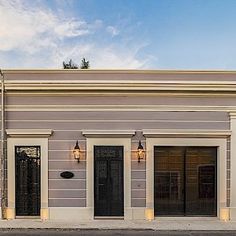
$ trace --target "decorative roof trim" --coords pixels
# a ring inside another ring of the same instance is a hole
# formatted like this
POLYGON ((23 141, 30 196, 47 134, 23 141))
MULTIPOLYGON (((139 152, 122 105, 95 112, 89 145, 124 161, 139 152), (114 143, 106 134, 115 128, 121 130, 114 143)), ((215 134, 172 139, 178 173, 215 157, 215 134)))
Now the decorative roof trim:
POLYGON ((135 131, 133 130, 83 130, 82 133, 85 137, 95 137, 93 138, 100 137, 122 137, 120 138, 127 137, 131 137, 135 135, 135 131))
POLYGON ((88 73, 86 74, 93 73, 115 73, 120 74, 124 73, 139 74, 163 74, 161 73, 170 74, 199 74, 236 74, 236 70, 163 70, 148 70, 128 69, 87 69, 83 70, 79 69, 38 69, 34 68, 36 69, 3 69, 2 71, 5 73, 13 74, 17 73, 21 74, 26 73, 43 73, 41 74, 50 73, 66 73, 75 74, 80 73, 78 74, 83 74, 88 73))
POLYGON ((48 137, 52 135, 53 131, 54 130, 48 129, 6 129, 6 134, 10 137, 48 137))
POLYGON ((229 112, 230 119, 236 119, 236 111, 232 112, 229 112))
POLYGON ((85 104, 79 105, 69 105, 65 106, 57 105, 38 105, 27 104, 23 105, 6 105, 6 111, 101 111, 143 111, 141 112, 150 111, 173 111, 171 112, 178 111, 176 112, 183 111, 204 111, 225 112, 236 113, 236 106, 212 106, 206 105, 208 106, 190 105, 146 105, 142 104, 136 105, 138 104, 128 105, 123 104, 121 105, 108 104, 104 105, 83 105, 85 104))
POLYGON ((87 92, 96 91, 105 92, 110 91, 114 92, 116 91, 125 92, 129 91, 130 92, 147 92, 158 91, 162 92, 166 91, 175 92, 201 92, 205 94, 207 92, 222 93, 222 92, 226 93, 235 92, 236 90, 236 81, 214 81, 216 82, 208 81, 143 81, 134 80, 120 81, 102 81, 86 80, 88 81, 80 80, 72 80, 68 81, 62 80, 57 81, 37 80, 17 80, 10 80, 5 82, 5 87, 6 91, 58 91, 80 91, 87 92))
POLYGON ((150 138, 161 137, 185 137, 197 138, 218 137, 226 137, 230 136, 232 132, 229 130, 209 130, 189 129, 180 129, 182 130, 174 129, 154 129, 156 130, 150 129, 144 129, 143 131, 143 135, 146 137, 150 138))

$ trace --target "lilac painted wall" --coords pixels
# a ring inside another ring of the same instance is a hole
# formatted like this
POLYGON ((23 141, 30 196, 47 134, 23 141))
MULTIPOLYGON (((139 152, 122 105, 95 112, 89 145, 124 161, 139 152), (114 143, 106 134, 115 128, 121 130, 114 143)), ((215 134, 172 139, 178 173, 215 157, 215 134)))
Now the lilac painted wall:
POLYGON ((223 80, 232 81, 236 81, 236 77, 234 72, 230 72, 226 73, 218 72, 186 72, 177 71, 179 72, 151 71, 153 72, 144 71, 142 72, 137 70, 135 71, 99 71, 94 70, 90 71, 78 71, 74 70, 74 71, 69 70, 69 71, 64 70, 48 71, 32 71, 32 73, 28 72, 14 72, 13 70, 9 71, 5 71, 5 77, 9 80, 38 80, 42 79, 53 80, 108 80, 106 81, 115 80, 161 80, 165 81, 172 80, 183 80, 192 81, 197 80, 204 81, 208 80, 209 81, 225 81, 223 80))
MULTIPOLYGON (((20 111, 8 111, 6 115, 6 125, 8 129, 53 129, 54 133, 49 139, 49 206, 60 207, 86 207, 86 160, 85 155, 79 164, 74 159, 71 152, 75 144, 75 140, 79 140, 81 149, 85 150, 86 146, 86 139, 81 135, 81 130, 88 129, 105 129, 118 130, 123 129, 138 130, 137 134, 132 139, 132 150, 137 150, 138 140, 142 139, 145 146, 145 139, 140 131, 143 129, 207 129, 230 130, 230 123, 228 113, 221 111, 217 112, 211 111, 175 111, 171 112, 157 111, 113 111, 62 111, 69 105, 95 105, 111 105, 115 110, 118 105, 159 105, 165 106, 169 105, 190 106, 236 106, 236 98, 227 96, 215 97, 208 97, 196 96, 192 97, 171 95, 160 95, 160 94, 149 96, 149 94, 135 95, 94 95, 78 94, 71 95, 70 92, 66 92, 62 95, 37 94, 27 94, 23 92, 19 94, 8 91, 6 102, 8 106, 23 105, 58 105, 58 111, 20 111), (65 180, 60 177, 60 173, 65 170, 72 171, 75 175, 74 179, 65 180)), ((141 74, 137 73, 129 74, 121 73, 123 74, 108 73, 104 74, 84 73, 64 73, 59 73, 50 74, 24 73, 16 74, 10 73, 5 76, 9 80, 18 80, 22 79, 27 80, 55 80, 68 79, 75 80, 80 79, 89 80, 93 79, 100 80, 100 79, 107 80, 115 79, 124 80, 128 79, 143 80, 201 80, 218 81, 223 80, 236 81, 236 76, 233 74, 187 74, 183 73, 173 74, 167 74, 163 73, 155 74, 141 74)), ((146 184, 145 159, 138 164, 136 155, 132 153, 132 168, 132 207, 145 207, 145 188, 146 184)))

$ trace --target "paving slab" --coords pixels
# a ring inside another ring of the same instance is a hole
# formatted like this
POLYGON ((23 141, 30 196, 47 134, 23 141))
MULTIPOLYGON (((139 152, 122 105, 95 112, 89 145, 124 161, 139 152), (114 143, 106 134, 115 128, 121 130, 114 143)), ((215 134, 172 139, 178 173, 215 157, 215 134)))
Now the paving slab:
POLYGON ((226 236, 224 235, 230 236, 234 236, 236 235, 236 231, 162 231, 140 230, 92 230, 70 229, 59 229, 55 230, 49 229, 3 229, 5 230, 0 230, 0 236, 7 236, 5 235, 14 236, 20 236, 18 235, 27 236, 63 236, 79 236, 77 235, 90 236, 96 235, 99 236, 122 236, 120 235, 127 236, 226 236))
POLYGON ((164 218, 159 218, 152 221, 140 220, 131 220, 133 221, 125 220, 95 220, 80 222, 82 221, 70 221, 48 220, 44 221, 37 219, 26 219, 4 220, 0 220, 0 229, 15 229, 19 228, 24 229, 127 229, 138 230, 142 229, 151 230, 201 230, 236 230, 236 221, 221 221, 217 219, 213 218, 187 218, 179 217, 177 218, 167 217, 164 218))

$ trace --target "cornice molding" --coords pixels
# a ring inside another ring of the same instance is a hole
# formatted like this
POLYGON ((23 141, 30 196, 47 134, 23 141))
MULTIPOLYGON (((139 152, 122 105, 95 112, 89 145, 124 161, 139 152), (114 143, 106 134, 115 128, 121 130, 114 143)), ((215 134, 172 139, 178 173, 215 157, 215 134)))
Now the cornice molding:
POLYGON ((166 69, 154 70, 124 69, 88 69, 84 70, 78 69, 55 69, 57 68, 51 69, 36 69, 38 68, 30 69, 21 69, 15 68, 17 69, 5 69, 1 70, 5 73, 12 74, 19 74, 32 73, 36 74, 40 73, 44 74, 53 73, 66 73, 75 74, 79 73, 79 74, 100 73, 112 73, 121 74, 125 73, 125 74, 129 73, 142 74, 164 74, 162 73, 169 74, 236 74, 236 70, 195 70, 191 69, 187 70, 170 70, 166 69))
POLYGON ((90 104, 82 105, 68 105, 64 106, 60 105, 30 105, 32 104, 26 105, 27 104, 23 105, 6 105, 6 111, 210 111, 231 112, 233 115, 236 111, 236 106, 205 106, 183 105, 135 105, 116 105, 112 104, 102 105, 88 105, 90 104))
POLYGON ((232 111, 234 112, 229 112, 230 119, 236 119, 236 111, 232 111))
POLYGON ((83 95, 88 96, 96 96, 115 97, 113 96, 120 97, 124 96, 131 97, 137 96, 142 97, 182 97, 190 98, 188 97, 199 98, 209 98, 215 97, 222 98, 232 98, 236 97, 236 93, 234 92, 220 92, 222 93, 216 92, 204 92, 198 91, 200 92, 184 91, 181 92, 177 91, 164 91, 131 91, 133 92, 127 91, 85 91, 62 91, 64 90, 58 91, 59 90, 55 91, 50 90, 46 91, 22 91, 18 90, 20 91, 7 91, 7 96, 31 96, 52 97, 57 96, 64 97, 68 96, 68 92, 70 96, 74 96, 75 97, 83 95))
POLYGON ((52 135, 53 131, 54 130, 48 129, 6 129, 6 133, 8 137, 32 137, 36 138, 41 137, 48 137, 52 135))
POLYGON ((143 135, 148 138, 165 137, 171 138, 178 137, 200 138, 217 137, 226 137, 230 136, 232 132, 229 130, 210 130, 190 129, 180 129, 182 130, 174 129, 143 129, 143 135))
POLYGON ((28 80, 10 80, 5 82, 5 88, 7 92, 10 91, 78 91, 89 92, 93 91, 102 92, 116 91, 127 92, 150 92, 154 91, 156 92, 160 91, 181 92, 200 92, 204 93, 208 92, 210 93, 212 92, 221 94, 222 92, 227 93, 236 93, 236 81, 214 81, 216 82, 208 81, 161 81, 147 80, 149 81, 141 80, 143 81, 137 80, 84 80, 59 80, 55 81, 41 80, 36 80, 32 81, 28 80))
POLYGON ((116 138, 120 137, 122 138, 127 137, 131 137, 135 135, 135 130, 82 130, 82 135, 89 138, 103 137, 116 138))

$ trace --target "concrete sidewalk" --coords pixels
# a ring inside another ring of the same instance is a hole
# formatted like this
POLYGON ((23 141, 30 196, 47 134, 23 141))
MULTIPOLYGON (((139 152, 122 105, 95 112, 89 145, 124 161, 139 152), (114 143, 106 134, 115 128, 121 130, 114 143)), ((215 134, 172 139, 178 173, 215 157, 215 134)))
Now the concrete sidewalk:
POLYGON ((0 220, 0 228, 15 228, 46 229, 130 229, 137 230, 141 229, 154 230, 236 230, 236 222, 230 221, 226 222, 213 218, 200 218, 196 217, 188 218, 181 218, 183 217, 173 218, 166 217, 164 218, 159 218, 153 221, 135 220, 137 221, 111 220, 96 220, 83 222, 59 221, 42 221, 38 219, 26 219, 4 220, 0 220))

